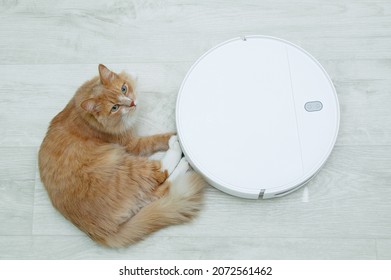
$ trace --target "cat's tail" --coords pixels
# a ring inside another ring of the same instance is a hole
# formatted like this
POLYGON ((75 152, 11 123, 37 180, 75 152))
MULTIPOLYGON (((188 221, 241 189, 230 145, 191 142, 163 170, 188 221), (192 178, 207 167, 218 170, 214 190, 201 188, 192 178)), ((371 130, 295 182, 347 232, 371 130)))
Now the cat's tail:
POLYGON ((119 231, 113 235, 110 235, 103 243, 110 247, 124 247, 141 240, 149 234, 169 225, 184 223, 190 221, 199 211, 202 203, 203 189, 206 184, 199 175, 192 171, 179 175, 173 182, 165 181, 171 184, 168 193, 160 199, 156 200, 142 208, 138 213, 129 220, 120 226, 119 231))

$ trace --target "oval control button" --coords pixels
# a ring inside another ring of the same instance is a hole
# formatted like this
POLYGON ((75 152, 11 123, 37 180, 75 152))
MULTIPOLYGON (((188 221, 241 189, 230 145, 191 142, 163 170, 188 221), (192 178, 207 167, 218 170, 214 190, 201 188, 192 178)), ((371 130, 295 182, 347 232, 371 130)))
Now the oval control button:
POLYGON ((311 112, 319 111, 322 110, 323 106, 323 104, 319 101, 312 101, 305 103, 304 107, 306 111, 311 112))

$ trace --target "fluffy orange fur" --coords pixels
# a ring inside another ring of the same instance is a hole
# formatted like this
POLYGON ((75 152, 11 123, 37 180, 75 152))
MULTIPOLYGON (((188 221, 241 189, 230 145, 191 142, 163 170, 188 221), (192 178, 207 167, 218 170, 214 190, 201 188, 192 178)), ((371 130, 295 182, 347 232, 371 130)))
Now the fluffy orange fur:
POLYGON ((146 157, 158 151, 166 151, 169 147, 168 142, 173 133, 169 133, 139 138, 132 130, 137 109, 137 98, 134 89, 134 83, 130 76, 125 73, 117 74, 99 64, 99 75, 84 83, 77 91, 65 108, 52 120, 39 152, 39 167, 41 179, 55 208, 59 210, 64 216, 98 243, 113 247, 123 247, 142 239, 147 235, 167 225, 186 222, 195 216, 201 205, 203 182, 194 172, 189 171, 173 182, 169 179, 167 170, 162 170, 161 161, 151 160, 146 157))

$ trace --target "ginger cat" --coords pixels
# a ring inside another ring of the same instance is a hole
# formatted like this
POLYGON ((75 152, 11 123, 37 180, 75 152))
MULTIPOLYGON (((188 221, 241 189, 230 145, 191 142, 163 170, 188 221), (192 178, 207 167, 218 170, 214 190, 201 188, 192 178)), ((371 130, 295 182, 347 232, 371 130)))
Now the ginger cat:
POLYGON ((176 136, 172 133, 163 134, 146 137, 138 137, 132 130, 138 108, 133 79, 125 73, 116 74, 103 65, 99 65, 99 75, 83 84, 77 91, 65 108, 52 120, 39 152, 39 167, 41 179, 55 208, 79 228, 99 243, 111 247, 120 247, 127 246, 142 239, 147 235, 167 225, 183 223, 192 219, 200 210, 204 181, 192 171, 188 171, 189 166, 184 158, 176 136), (166 151, 162 161, 150 160, 146 157, 159 151, 166 151))

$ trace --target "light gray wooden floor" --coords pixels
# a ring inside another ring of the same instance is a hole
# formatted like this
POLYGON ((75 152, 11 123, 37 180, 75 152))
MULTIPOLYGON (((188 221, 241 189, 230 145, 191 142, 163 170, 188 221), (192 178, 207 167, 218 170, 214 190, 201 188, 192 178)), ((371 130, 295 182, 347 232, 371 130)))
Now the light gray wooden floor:
POLYGON ((391 259, 391 0, 302 0, 226 1, 186 0, 180 1, 142 0, 82 0, 59 1, 45 0, 2 0, 0 6, 0 256, 4 259, 391 259), (51 118, 63 108, 80 84, 97 73, 97 63, 105 63, 115 71, 126 70, 138 76, 140 96, 145 106, 139 122, 141 133, 149 134, 174 129, 174 113, 175 99, 181 82, 192 63, 208 49, 225 40, 248 34, 262 34, 284 38, 305 48, 322 63, 335 83, 341 107, 341 125, 336 147, 326 165, 315 179, 304 188, 286 197, 265 201, 250 201, 232 197, 209 187, 206 192, 205 206, 200 216, 193 223, 164 229, 142 242, 127 249, 113 250, 100 247, 76 229, 52 208, 37 173, 37 152, 51 118))

